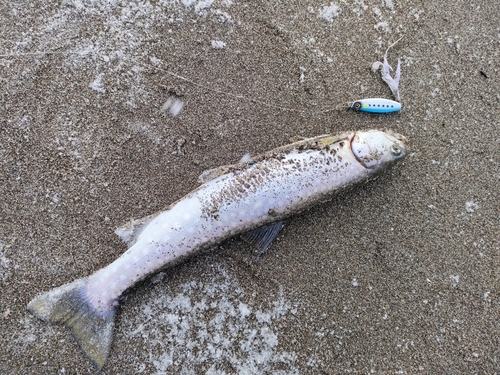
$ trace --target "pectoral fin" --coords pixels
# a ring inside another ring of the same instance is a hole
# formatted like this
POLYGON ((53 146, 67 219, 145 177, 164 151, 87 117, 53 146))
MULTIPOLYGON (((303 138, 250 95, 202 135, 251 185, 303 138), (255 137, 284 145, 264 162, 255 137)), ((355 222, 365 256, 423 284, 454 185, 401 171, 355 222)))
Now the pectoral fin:
POLYGON ((284 221, 280 221, 252 230, 241 235, 242 238, 247 242, 257 247, 258 253, 257 255, 260 256, 265 253, 280 231, 284 225, 284 221))

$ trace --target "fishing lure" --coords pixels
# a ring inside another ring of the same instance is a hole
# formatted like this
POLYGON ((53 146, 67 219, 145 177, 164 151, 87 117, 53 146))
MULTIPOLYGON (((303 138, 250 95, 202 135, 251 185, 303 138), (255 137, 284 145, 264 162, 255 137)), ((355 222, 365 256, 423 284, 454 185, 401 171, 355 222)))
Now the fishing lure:
POLYGON ((356 101, 352 103, 349 103, 349 107, 354 110, 357 111, 382 114, 400 111, 402 107, 400 103, 392 100, 381 98, 369 98, 356 101))

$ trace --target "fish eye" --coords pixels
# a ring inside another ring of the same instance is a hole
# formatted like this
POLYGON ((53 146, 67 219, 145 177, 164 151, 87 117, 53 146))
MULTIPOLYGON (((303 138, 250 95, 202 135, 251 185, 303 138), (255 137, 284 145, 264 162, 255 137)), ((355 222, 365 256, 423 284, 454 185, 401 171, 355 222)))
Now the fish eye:
POLYGON ((400 156, 402 152, 402 148, 400 146, 396 145, 392 145, 391 150, 390 150, 392 155, 395 156, 400 156))

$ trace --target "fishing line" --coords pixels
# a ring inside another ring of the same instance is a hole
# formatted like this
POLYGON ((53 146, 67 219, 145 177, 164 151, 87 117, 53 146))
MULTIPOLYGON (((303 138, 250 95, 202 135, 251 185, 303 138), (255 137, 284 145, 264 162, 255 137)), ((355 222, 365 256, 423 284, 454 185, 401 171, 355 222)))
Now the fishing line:
MULTIPOLYGON (((220 95, 226 96, 235 100, 243 100, 249 102, 258 104, 266 107, 283 111, 310 115, 315 114, 322 114, 332 112, 338 112, 350 109, 351 107, 357 110, 360 108, 354 108, 351 103, 344 105, 339 105, 317 111, 311 111, 275 105, 264 101, 238 94, 233 93, 208 86, 186 77, 180 75, 167 69, 161 68, 151 64, 149 66, 156 70, 181 80, 201 89, 210 91, 220 95)), ((42 51, 38 52, 15 53, 5 54, 0 54, 0 58, 41 55, 45 54, 62 55, 77 54, 77 52, 42 51)), ((402 36, 388 47, 384 55, 384 61, 387 60, 388 51, 398 43, 404 36, 402 36)), ((383 66, 383 64, 379 62, 375 62, 372 67, 378 66, 383 66)), ((160 60, 163 65, 165 63, 160 60)), ((358 100, 356 103, 360 103, 358 100)))
POLYGON ((30 52, 16 53, 0 54, 0 58, 16 57, 29 56, 39 55, 50 54, 62 54, 60 55, 69 54, 79 54, 76 52, 68 52, 48 51, 41 51, 37 52, 30 52))
MULTIPOLYGON (((169 70, 160 68, 154 65, 150 65, 152 68, 176 78, 184 81, 196 87, 217 93, 217 94, 227 96, 233 99, 246 101, 255 103, 266 107, 284 111, 292 112, 311 115, 312 114, 319 114, 348 109, 348 106, 344 106, 330 107, 332 108, 311 112, 306 110, 302 110, 275 105, 256 99, 247 97, 243 95, 235 94, 207 86, 199 83, 191 79, 184 77, 169 70)), ((4 54, 0 54, 0 58, 29 56, 44 55, 65 55, 78 54, 78 52, 41 51, 37 52, 14 53, 4 54)))
MULTIPOLYGON (((353 105, 361 101, 358 101, 341 106, 340 105, 317 111, 309 111, 275 105, 256 99, 210 87, 199 83, 191 79, 184 77, 169 70, 157 67, 158 66, 150 65, 155 69, 176 78, 184 81, 192 85, 202 89, 214 92, 221 95, 227 96, 233 99, 237 99, 255 103, 271 108, 285 111, 311 115, 312 114, 321 114, 330 112, 347 110, 351 108, 357 110, 361 110, 353 105)), ((387 62, 387 57, 389 50, 397 44, 404 36, 404 35, 388 46, 384 55, 384 63, 379 62, 375 62, 372 66, 372 71, 375 66, 377 71, 381 66, 384 69, 392 69, 387 64, 387 67, 383 64, 387 62)), ((365 105, 374 106, 370 103, 375 103, 375 106, 381 107, 380 101, 387 101, 384 99, 375 98, 377 99, 368 99, 361 102, 366 102, 365 105)), ((367 110, 366 106, 363 106, 362 111, 377 113, 389 113, 381 110, 375 111, 367 110)), ((386 77, 383 70, 382 78, 390 87, 390 85, 386 77)), ((396 100, 399 101, 399 90, 395 95, 396 100)), ((163 64, 163 60, 158 60, 163 64)), ((401 109, 400 104, 398 109, 401 109)))
POLYGON ((153 68, 157 70, 189 83, 199 88, 217 93, 218 94, 227 96, 233 99, 238 99, 259 104, 267 107, 277 109, 282 111, 286 111, 304 114, 319 114, 326 113, 334 111, 339 111, 348 109, 348 106, 340 106, 334 107, 327 109, 312 112, 308 111, 274 105, 257 99, 247 97, 243 95, 235 94, 214 88, 204 85, 185 77, 179 75, 175 73, 168 70, 153 66, 153 68))

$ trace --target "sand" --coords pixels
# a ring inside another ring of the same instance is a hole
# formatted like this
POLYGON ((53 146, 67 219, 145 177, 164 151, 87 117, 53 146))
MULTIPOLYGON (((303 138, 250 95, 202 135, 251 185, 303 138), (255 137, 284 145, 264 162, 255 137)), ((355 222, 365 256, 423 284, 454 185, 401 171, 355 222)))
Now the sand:
POLYGON ((291 137, 385 127, 408 136, 410 152, 405 162, 375 180, 289 220, 268 253, 256 261, 250 247, 236 237, 140 284, 128 292, 119 312, 112 351, 102 374, 339 374, 344 373, 405 374, 500 373, 500 155, 499 2, 355 0, 328 2, 306 1, 106 1, 70 0, 42 2, 2 2, 0 6, 0 325, 0 373, 5 374, 86 374, 95 371, 66 329, 37 320, 26 311, 26 304, 37 294, 96 271, 127 250, 113 231, 128 220, 157 212, 198 186, 197 177, 206 169, 238 161, 246 153, 253 155, 288 143, 291 137), (394 115, 368 115, 347 110, 347 102, 369 97, 392 98, 387 86, 370 66, 382 60, 386 47, 403 35, 403 39, 387 54, 391 66, 402 61, 401 96, 403 111, 394 115))

